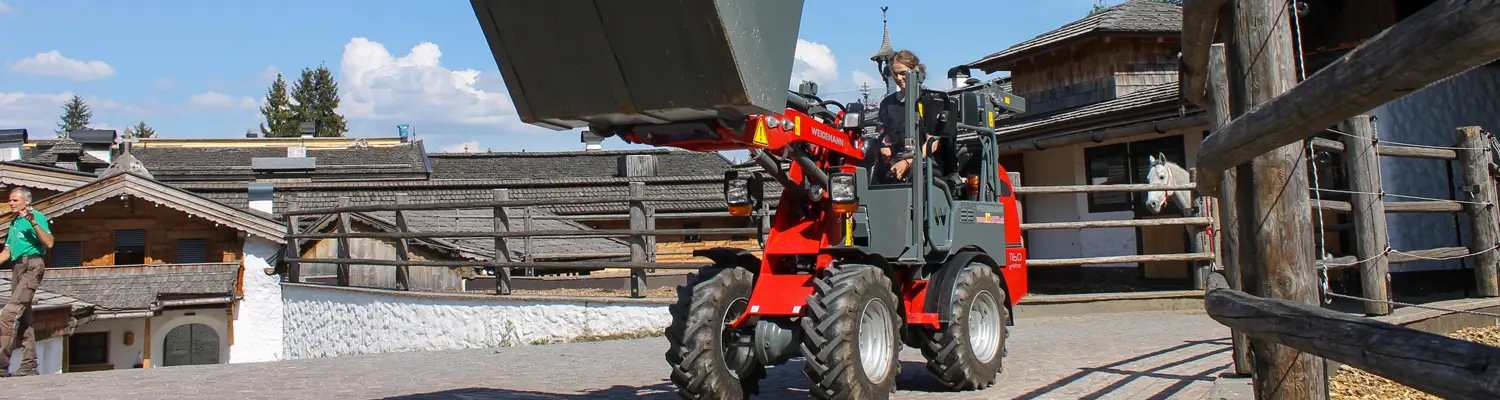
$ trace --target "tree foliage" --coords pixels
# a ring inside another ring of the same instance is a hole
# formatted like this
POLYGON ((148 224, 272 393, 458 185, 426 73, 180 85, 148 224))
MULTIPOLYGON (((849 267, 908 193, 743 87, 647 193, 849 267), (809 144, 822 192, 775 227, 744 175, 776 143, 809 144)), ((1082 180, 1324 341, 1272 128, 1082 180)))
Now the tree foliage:
POLYGON ((60 138, 67 137, 68 133, 76 130, 87 129, 92 117, 92 112, 89 106, 84 102, 80 96, 76 95, 62 105, 64 111, 57 126, 57 131, 55 132, 60 138))
POLYGON ((296 112, 288 96, 287 84, 282 75, 278 73, 276 79, 267 91, 265 104, 259 109, 266 120, 259 128, 263 137, 298 137, 298 121, 296 121, 296 112))
POLYGON ((136 124, 125 129, 125 137, 144 138, 152 138, 156 137, 156 131, 151 127, 147 125, 144 121, 141 121, 136 124))
POLYGON ((292 99, 297 103, 293 108, 300 121, 317 123, 317 137, 340 137, 347 132, 346 120, 336 111, 340 101, 337 83, 326 65, 321 65, 316 69, 304 68, 292 91, 292 99))

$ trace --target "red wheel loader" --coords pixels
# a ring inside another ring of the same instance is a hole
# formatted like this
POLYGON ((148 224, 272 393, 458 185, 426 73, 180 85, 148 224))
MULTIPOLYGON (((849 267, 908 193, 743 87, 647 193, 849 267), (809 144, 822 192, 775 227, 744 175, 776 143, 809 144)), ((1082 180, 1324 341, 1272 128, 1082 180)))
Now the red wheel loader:
MULTIPOLYGON (((522 121, 557 130, 580 129, 629 142, 699 151, 748 150, 762 172, 727 171, 724 186, 729 213, 746 216, 766 207, 763 187, 768 175, 783 188, 759 258, 745 249, 717 248, 694 252, 715 263, 690 276, 670 310, 673 320, 667 331, 670 375, 683 398, 745 398, 756 393, 766 367, 802 357, 812 396, 822 399, 884 399, 896 390, 902 344, 922 350, 930 373, 953 390, 976 390, 994 384, 1000 374, 1013 308, 1027 292, 1026 255, 1009 176, 998 163, 993 126, 995 113, 1024 111, 1024 100, 991 86, 955 93, 923 89, 905 91, 905 150, 938 141, 937 152, 909 151, 914 166, 904 179, 892 179, 883 167, 872 168, 862 131, 873 123, 859 103, 842 104, 816 97, 815 83, 788 90, 803 1, 687 0, 470 0, 522 121)), ((906 77, 915 89, 924 77, 912 70, 906 77)))

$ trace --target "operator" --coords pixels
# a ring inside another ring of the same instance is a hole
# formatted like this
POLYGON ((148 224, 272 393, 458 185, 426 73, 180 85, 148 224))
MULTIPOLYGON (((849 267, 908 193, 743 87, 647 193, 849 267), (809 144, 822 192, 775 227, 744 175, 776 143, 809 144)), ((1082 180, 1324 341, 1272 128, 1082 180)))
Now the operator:
POLYGON ((0 376, 17 376, 37 375, 38 364, 33 324, 32 301, 44 274, 45 264, 43 256, 55 242, 45 215, 31 207, 32 195, 27 188, 13 188, 9 193, 8 206, 18 216, 11 222, 4 250, 0 252, 0 262, 10 262, 12 295, 0 311, 0 376), (8 373, 11 355, 18 348, 23 348, 22 361, 14 375, 8 373))
MULTIPOLYGON (((907 141, 912 134, 905 132, 904 109, 906 96, 905 92, 908 85, 905 74, 914 69, 925 75, 925 66, 911 50, 901 50, 894 55, 890 67, 890 72, 897 86, 897 91, 884 97, 878 106, 879 114, 878 118, 882 131, 879 142, 873 145, 879 146, 881 165, 890 167, 888 177, 897 181, 904 181, 913 162, 911 150, 907 148, 907 141)), ((928 140, 924 156, 930 156, 938 147, 938 141, 928 140)), ((919 81, 916 85, 919 91, 921 86, 919 81)), ((866 157, 872 159, 877 157, 866 157)))

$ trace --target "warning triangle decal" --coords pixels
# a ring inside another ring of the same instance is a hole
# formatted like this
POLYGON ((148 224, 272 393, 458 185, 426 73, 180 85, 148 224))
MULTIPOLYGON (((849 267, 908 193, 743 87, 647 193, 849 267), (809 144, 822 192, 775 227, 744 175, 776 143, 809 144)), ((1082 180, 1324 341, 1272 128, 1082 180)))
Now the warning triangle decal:
POLYGON ((758 145, 769 146, 765 130, 765 124, 764 120, 760 120, 757 124, 756 130, 753 137, 753 143, 758 145))

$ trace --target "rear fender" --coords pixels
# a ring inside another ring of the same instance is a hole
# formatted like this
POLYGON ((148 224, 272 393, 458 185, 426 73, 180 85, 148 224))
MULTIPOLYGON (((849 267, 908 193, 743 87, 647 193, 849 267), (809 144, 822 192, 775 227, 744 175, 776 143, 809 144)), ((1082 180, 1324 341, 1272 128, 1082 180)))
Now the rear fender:
MULTIPOLYGON (((947 324, 952 322, 952 316, 951 309, 945 306, 951 303, 953 294, 957 279, 961 271, 970 263, 979 262, 989 266, 996 275, 1000 277, 1000 287, 1009 293, 1011 289, 995 259, 980 251, 969 250, 960 252, 946 262, 933 274, 929 278, 929 288, 926 301, 929 310, 938 314, 940 323, 947 324)), ((1010 311, 1011 318, 1007 321, 1007 325, 1014 325, 1014 305, 1012 300, 1013 296, 1008 295, 1004 301, 1005 305, 1010 311)))

